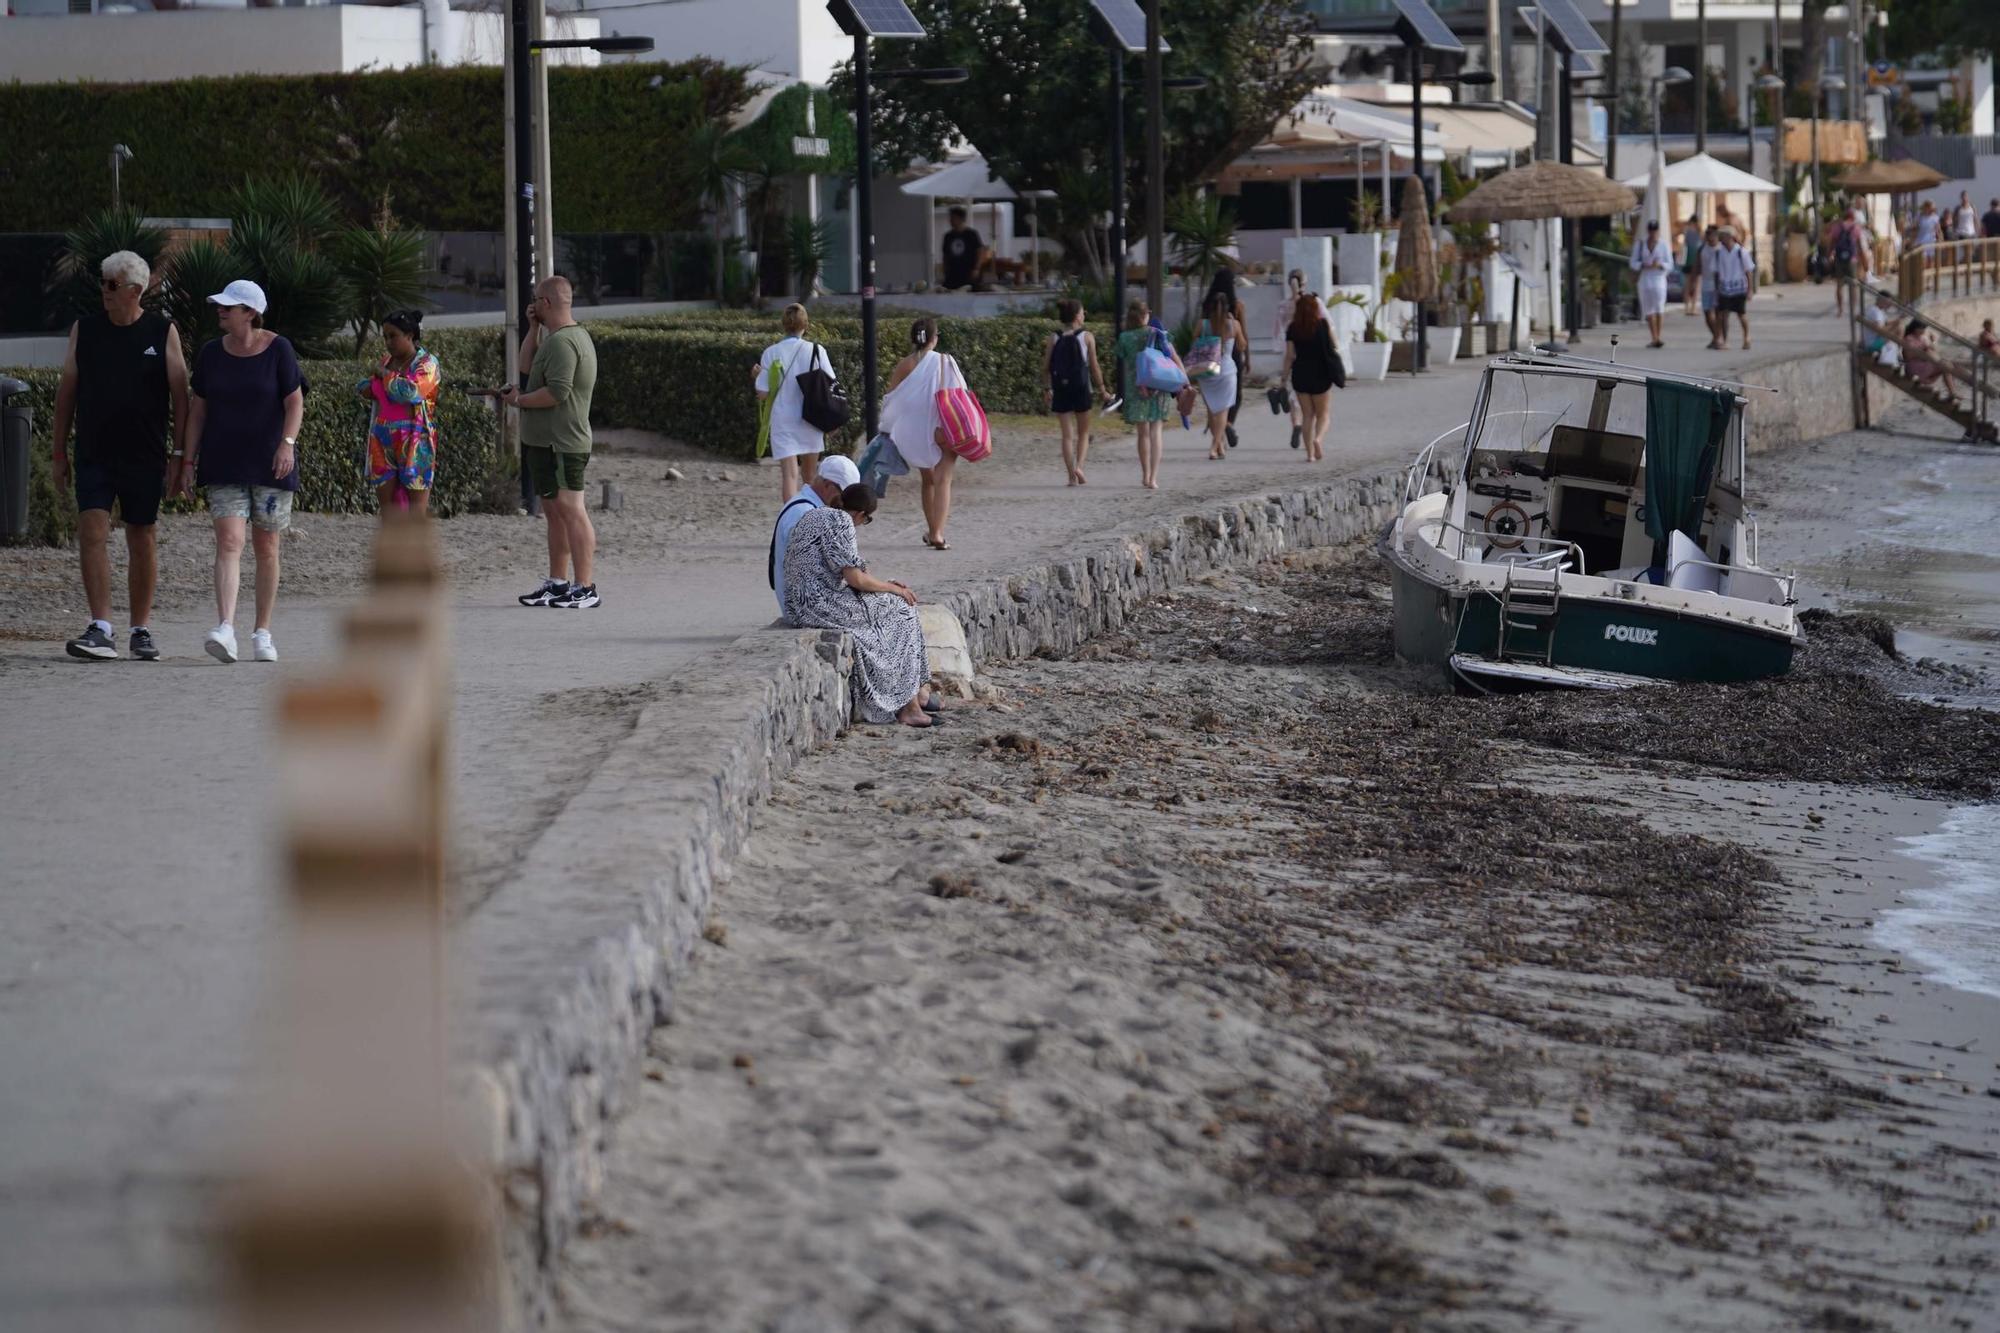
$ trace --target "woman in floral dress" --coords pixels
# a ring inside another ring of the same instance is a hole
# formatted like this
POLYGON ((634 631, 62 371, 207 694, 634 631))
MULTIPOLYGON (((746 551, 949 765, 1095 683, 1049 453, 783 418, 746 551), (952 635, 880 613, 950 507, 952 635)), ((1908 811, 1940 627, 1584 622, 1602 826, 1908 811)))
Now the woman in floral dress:
POLYGON ((814 509, 798 521, 789 539, 785 557, 785 618, 796 626, 847 631, 855 644, 855 667, 851 679, 854 710, 864 722, 927 727, 932 723, 927 711, 928 666, 914 592, 905 584, 873 578, 858 554, 856 527, 870 522, 878 500, 865 482, 844 489, 838 505, 814 509))
POLYGON ((386 354, 368 379, 357 385, 357 393, 374 406, 368 442, 368 478, 378 492, 378 507, 384 513, 397 504, 425 513, 434 478, 437 441, 436 400, 441 378, 437 357, 419 346, 422 316, 418 310, 393 312, 383 319, 381 328, 386 354))

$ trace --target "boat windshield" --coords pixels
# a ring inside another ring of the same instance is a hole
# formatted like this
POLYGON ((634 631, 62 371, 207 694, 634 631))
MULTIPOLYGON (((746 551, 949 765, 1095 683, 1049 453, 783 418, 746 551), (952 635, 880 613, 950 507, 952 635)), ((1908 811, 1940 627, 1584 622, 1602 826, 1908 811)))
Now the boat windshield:
POLYGON ((1594 378, 1588 374, 1554 373, 1541 369, 1495 368, 1489 372, 1484 408, 1475 435, 1468 440, 1467 457, 1478 450, 1495 454, 1546 453, 1557 426, 1644 438, 1646 417, 1646 397, 1644 384, 1594 378))

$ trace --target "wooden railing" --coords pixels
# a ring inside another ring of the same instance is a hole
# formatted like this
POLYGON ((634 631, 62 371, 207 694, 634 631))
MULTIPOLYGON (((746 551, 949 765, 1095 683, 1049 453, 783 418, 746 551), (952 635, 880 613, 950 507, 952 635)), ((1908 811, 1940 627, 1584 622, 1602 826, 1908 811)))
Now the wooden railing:
POLYGON ((2000 363, 1978 343, 1942 325, 1916 307, 1862 281, 1849 279, 1850 348, 1857 361, 1853 385, 1856 426, 1871 425, 1861 374, 1862 359, 1877 360, 1867 349, 1871 337, 1901 346, 1903 330, 1911 320, 1920 320, 1937 335, 1939 349, 1936 361, 1946 377, 1967 387, 1967 395, 1956 408, 1930 398, 1912 381, 1876 369, 1878 373, 1965 425, 1971 437, 1992 439, 1991 415, 2000 392, 2000 363), (1891 320, 1885 324, 1872 317, 1877 306, 1888 311, 1891 320))
POLYGON ((251 1123, 243 1187, 229 1203, 220 1234, 242 1328, 290 1333, 366 1329, 392 1333, 473 1333, 498 1327, 494 1230, 487 1187, 459 1155, 447 1089, 444 965, 450 695, 442 573, 430 519, 391 514, 378 535, 368 596, 344 619, 338 661, 285 683, 276 728, 277 863, 291 919, 288 942, 271 969, 267 1032, 273 1044, 251 1123))
POLYGON ((1910 248, 1901 256, 1897 297, 1905 304, 1914 304, 1926 297, 1953 297, 2000 290, 2000 238, 1940 242, 1929 246, 1910 248))

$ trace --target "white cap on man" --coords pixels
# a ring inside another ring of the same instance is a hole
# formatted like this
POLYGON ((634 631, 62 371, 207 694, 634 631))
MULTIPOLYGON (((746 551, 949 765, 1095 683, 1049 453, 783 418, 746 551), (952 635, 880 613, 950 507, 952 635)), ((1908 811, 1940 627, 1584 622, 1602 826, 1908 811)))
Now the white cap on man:
POLYGON ((230 281, 221 293, 208 296, 207 301, 218 306, 244 306, 261 315, 267 311, 267 299, 264 290, 255 282, 244 279, 230 281))
POLYGON ((843 490, 860 482, 861 478, 857 465, 848 457, 836 454, 823 457, 818 465, 816 476, 828 481, 843 490))

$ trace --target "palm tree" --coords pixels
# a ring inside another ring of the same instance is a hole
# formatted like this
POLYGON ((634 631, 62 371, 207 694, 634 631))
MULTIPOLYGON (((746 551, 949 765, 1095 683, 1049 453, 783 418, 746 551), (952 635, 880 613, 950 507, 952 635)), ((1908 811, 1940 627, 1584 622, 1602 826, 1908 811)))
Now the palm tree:
POLYGON ((732 187, 741 182, 751 170, 751 164, 724 122, 711 118, 696 123, 684 137, 687 184, 711 211, 714 267, 714 294, 719 305, 723 300, 725 255, 723 243, 724 216, 732 187))
POLYGON ((420 306, 424 300, 424 233, 377 228, 351 228, 334 235, 329 249, 350 296, 348 317, 355 331, 354 353, 359 354, 370 330, 392 311, 420 306))
POLYGON ((1195 319, 1193 289, 1197 281, 1205 288, 1213 274, 1234 261, 1228 251, 1236 245, 1234 214, 1218 196, 1207 194, 1181 196, 1169 207, 1165 221, 1173 258, 1183 266, 1188 323, 1195 319))

